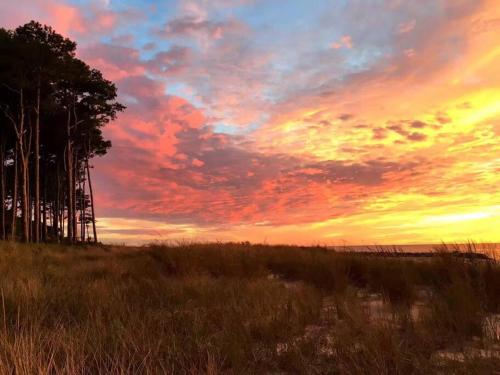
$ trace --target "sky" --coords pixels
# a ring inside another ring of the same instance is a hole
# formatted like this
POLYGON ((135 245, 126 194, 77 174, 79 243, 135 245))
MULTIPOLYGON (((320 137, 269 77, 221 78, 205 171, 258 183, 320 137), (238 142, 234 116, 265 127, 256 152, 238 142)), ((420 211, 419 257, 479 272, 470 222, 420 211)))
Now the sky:
POLYGON ((128 107, 103 133, 114 144, 108 155, 94 161, 94 180, 100 241, 127 243, 179 240, 216 241, 241 241, 300 244, 397 244, 475 241, 500 242, 500 7, 498 0, 91 0, 0 0, 0 27, 13 28, 34 18, 78 42, 78 56, 118 85, 119 101, 128 107))

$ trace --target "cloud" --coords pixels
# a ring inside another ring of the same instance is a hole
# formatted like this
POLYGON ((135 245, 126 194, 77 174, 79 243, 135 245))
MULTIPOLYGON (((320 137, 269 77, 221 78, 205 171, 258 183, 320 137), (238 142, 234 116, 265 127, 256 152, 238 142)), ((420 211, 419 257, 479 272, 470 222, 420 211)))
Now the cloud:
POLYGON ((142 12, 137 10, 128 9, 116 10, 112 10, 107 2, 93 2, 84 7, 78 6, 63 0, 21 0, 17 2, 7 2, 2 5, 2 11, 0 14, 0 21, 3 27, 13 28, 33 20, 50 25, 58 32, 66 36, 77 38, 81 41, 88 40, 95 40, 97 35, 104 33, 112 33, 119 25, 123 25, 142 18, 142 12))
POLYGON ((166 143, 158 147, 133 132, 137 122, 124 120, 117 124, 115 137, 122 145, 126 141, 129 146, 126 155, 112 152, 105 164, 98 166, 98 181, 102 184, 115 186, 110 190, 124 193, 106 197, 106 203, 100 202, 101 214, 107 217, 114 216, 139 217, 181 223, 190 222, 200 226, 229 223, 242 223, 253 224, 263 221, 273 224, 310 222, 315 217, 328 217, 334 209, 324 202, 327 197, 336 194, 347 210, 356 210, 357 205, 355 197, 391 183, 398 174, 405 174, 415 168, 414 162, 404 165, 376 160, 363 163, 334 161, 316 162, 306 162, 299 158, 276 154, 267 154, 243 148, 239 137, 216 133, 211 126, 207 125, 196 109, 187 104, 167 109, 165 102, 151 118, 168 119, 168 124, 159 120, 150 124, 142 124, 141 128, 158 134, 169 131, 171 150, 165 152, 166 143), (131 182, 142 188, 137 190, 124 188, 131 182), (193 111, 200 120, 199 124, 193 121, 193 111), (111 171, 127 170, 121 175, 111 171))
POLYGON ((374 128, 372 129, 373 135, 372 139, 377 140, 383 139, 387 137, 387 130, 384 128, 374 128))
POLYGON ((122 46, 114 44, 102 43, 96 43, 81 47, 78 51, 78 53, 81 58, 86 60, 90 65, 94 66, 105 73, 106 77, 111 80, 118 80, 131 75, 140 75, 145 73, 145 68, 143 62, 140 61, 140 56, 139 51, 134 48, 122 46))
POLYGON ((153 58, 146 63, 153 73, 165 75, 181 73, 188 69, 192 58, 192 51, 187 47, 174 45, 166 51, 162 51, 155 54, 153 58))
POLYGON ((160 34, 165 37, 174 37, 178 36, 185 37, 190 37, 215 40, 220 39, 227 33, 233 32, 239 30, 242 26, 237 22, 233 20, 222 22, 215 22, 204 19, 200 19, 193 16, 186 16, 174 19, 168 22, 160 34))
MULTIPOLYGON (((103 235, 110 240, 184 237, 241 239, 303 242, 361 238, 382 242, 400 238, 418 241, 456 233, 449 229, 424 232, 425 218, 455 212, 455 217, 485 210, 500 198, 490 187, 498 184, 498 167, 494 161, 499 130, 497 49, 499 12, 494 1, 439 1, 422 4, 407 2, 337 2, 324 8, 309 8, 305 2, 291 2, 286 10, 276 12, 270 2, 186 0, 156 4, 156 10, 127 7, 126 2, 96 2, 84 7, 60 0, 23 0, 14 5, 6 4, 0 17, 3 24, 14 26, 32 17, 48 23, 79 41, 79 56, 117 83, 120 101, 127 105, 127 111, 103 130, 114 146, 106 157, 95 160, 97 208, 103 235), (419 223, 414 232, 403 225, 419 223), (287 17, 288 10, 302 17, 287 17)), ((478 222, 477 233, 486 233, 484 221, 478 222)))
POLYGON ((338 49, 344 47, 350 49, 351 49, 353 45, 351 36, 347 35, 345 35, 341 37, 340 40, 335 42, 331 44, 331 48, 336 49, 338 49))
POLYGON ((401 34, 407 33, 411 31, 415 28, 416 22, 416 20, 411 20, 411 21, 400 23, 398 29, 398 33, 401 34))
POLYGON ((338 118, 343 121, 347 121, 355 117, 354 116, 353 114, 344 113, 346 114, 341 114, 338 118))
POLYGON ((427 135, 421 133, 415 132, 413 132, 407 135, 407 139, 413 141, 423 141, 427 139, 427 135))
POLYGON ((421 129, 427 127, 427 124, 425 122, 417 120, 415 120, 411 122, 411 126, 412 128, 421 129))
POLYGON ((7 2, 2 5, 2 11, 0 14, 0 22, 4 27, 13 28, 28 22, 33 19, 50 24, 59 32, 66 34, 71 30, 78 32, 85 32, 88 27, 87 22, 77 7, 66 4, 64 2, 55 0, 44 1, 40 0, 25 0, 17 2, 7 2))

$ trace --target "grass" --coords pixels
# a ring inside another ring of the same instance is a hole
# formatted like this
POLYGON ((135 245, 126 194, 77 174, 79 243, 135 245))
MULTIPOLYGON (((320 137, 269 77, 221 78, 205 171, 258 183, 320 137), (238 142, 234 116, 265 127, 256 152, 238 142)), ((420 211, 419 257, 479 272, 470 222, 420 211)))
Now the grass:
POLYGON ((68 247, 61 245, 25 245, 0 242, 0 373, 31 374, 146 374, 167 373, 178 374, 333 373, 358 374, 492 373, 500 367, 499 357, 474 355, 474 350, 488 350, 499 346, 498 338, 485 334, 484 322, 487 317, 500 313, 500 267, 496 261, 453 255, 453 249, 441 248, 435 257, 423 259, 367 256, 333 252, 325 249, 241 244, 183 244, 176 246, 153 245, 139 248, 109 246, 89 247, 68 247), (367 306, 366 296, 380 296, 381 306, 389 311, 380 319, 374 319, 367 306), (420 301, 422 293, 425 297, 421 318, 411 319, 412 306, 420 301), (441 351, 457 351, 465 354, 459 359, 436 356, 441 351))

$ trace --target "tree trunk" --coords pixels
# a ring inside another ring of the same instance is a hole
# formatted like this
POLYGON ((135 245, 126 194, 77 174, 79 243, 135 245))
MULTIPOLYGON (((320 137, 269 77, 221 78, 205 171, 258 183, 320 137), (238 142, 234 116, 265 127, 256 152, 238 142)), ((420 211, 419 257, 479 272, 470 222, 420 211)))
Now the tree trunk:
POLYGON ((46 178, 46 173, 44 173, 43 189, 42 204, 42 239, 45 243, 47 240, 47 199, 46 178))
POLYGON ((25 243, 29 241, 28 209, 29 208, 28 201, 29 203, 28 188, 28 153, 25 152, 25 123, 24 100, 24 93, 22 88, 19 93, 20 95, 20 100, 19 127, 15 127, 17 138, 17 142, 19 154, 21 161, 21 202, 22 224, 22 239, 25 243))
POLYGON ((27 220, 28 226, 28 237, 27 241, 29 242, 32 240, 33 236, 33 205, 34 207, 33 202, 31 194, 31 182, 30 167, 29 160, 28 160, 27 164, 26 177, 27 184, 26 182, 27 189, 26 187, 26 193, 28 198, 27 202, 28 208, 27 216, 28 216, 27 220))
POLYGON ((60 232, 61 232, 60 236, 61 242, 63 241, 66 236, 66 232, 65 225, 66 225, 65 218, 65 205, 66 197, 64 192, 60 203, 60 211, 59 213, 60 217, 59 222, 60 220, 60 232))
POLYGON ((59 203, 59 205, 60 209, 58 214, 60 215, 59 224, 60 222, 60 242, 64 241, 65 235, 65 211, 66 193, 66 189, 62 189, 61 192, 61 197, 59 203))
POLYGON ((35 180, 34 185, 34 234, 33 239, 35 243, 38 243, 40 239, 40 76, 38 79, 37 89, 36 108, 35 112, 36 116, 35 123, 35 151, 34 160, 35 164, 34 169, 35 170, 34 177, 35 180))
POLYGON ((29 153, 25 150, 26 143, 25 142, 25 125, 24 102, 23 91, 21 88, 20 95, 20 129, 18 135, 18 141, 21 160, 21 190, 22 194, 21 201, 22 225, 22 242, 28 242, 30 237, 29 234, 29 226, 28 217, 29 201, 28 178, 29 165, 28 164, 28 157, 29 153))
POLYGON ((73 198, 72 205, 73 217, 72 221, 73 225, 73 243, 77 242, 77 216, 76 195, 76 172, 77 174, 76 165, 79 163, 75 154, 73 154, 72 162, 73 164, 72 182, 71 187, 72 185, 72 200, 73 198))
POLYGON ((95 216, 94 206, 93 191, 91 180, 90 170, 88 160, 87 158, 86 162, 86 166, 88 182, 89 187, 90 199, 91 211, 91 215, 93 230, 93 238, 95 244, 98 240, 97 237, 96 225, 95 216))
POLYGON ((73 157, 71 137, 71 127, 70 129, 71 113, 68 108, 67 129, 67 134, 66 157, 66 172, 67 194, 68 219, 67 224, 67 237, 69 242, 72 244, 74 236, 73 231, 74 227, 73 222, 74 217, 73 208, 73 157))
POLYGON ((85 180, 83 177, 83 181, 80 185, 81 197, 80 201, 81 207, 80 213, 81 211, 81 219, 80 217, 81 223, 80 229, 81 233, 81 242, 85 244, 85 230, 86 212, 85 187, 85 180))
POLYGON ((18 170, 19 166, 18 159, 19 158, 18 151, 18 146, 16 141, 14 153, 14 166, 13 164, 14 171, 12 191, 12 206, 11 211, 12 209, 11 230, 11 240, 16 240, 16 230, 17 216, 18 194, 18 170))
POLYGON ((53 226, 53 235, 57 242, 61 241, 60 240, 59 233, 59 210, 60 204, 59 206, 60 200, 60 177, 59 166, 60 165, 56 164, 57 186, 56 190, 57 189, 55 202, 55 206, 53 206, 53 226))
POLYGON ((4 171, 5 149, 5 143, 3 139, 0 142, 0 239, 6 239, 5 216, 5 176, 4 171))
MULTIPOLYGON (((14 187, 17 188, 17 168, 21 167, 21 205, 23 230, 22 235, 22 240, 26 242, 29 241, 29 232, 28 213, 30 197, 29 196, 28 182, 29 160, 29 152, 30 146, 26 146, 26 138, 25 119, 24 92, 23 87, 18 91, 19 97, 19 106, 18 121, 14 120, 13 116, 7 115, 13 125, 13 129, 16 135, 16 176, 14 180, 14 187), (19 167, 17 162, 20 158, 21 164, 19 167)), ((15 238, 15 223, 17 214, 16 209, 17 190, 14 195, 16 199, 13 199, 13 216, 12 237, 15 238)), ((31 142, 31 132, 30 134, 30 144, 31 142)), ((28 115, 28 121, 31 119, 28 115)))
POLYGON ((28 178, 28 169, 27 160, 22 155, 21 157, 21 195, 22 193, 21 200, 22 229, 23 230, 22 237, 22 242, 29 242, 29 223, 28 219, 29 215, 29 201, 28 178))

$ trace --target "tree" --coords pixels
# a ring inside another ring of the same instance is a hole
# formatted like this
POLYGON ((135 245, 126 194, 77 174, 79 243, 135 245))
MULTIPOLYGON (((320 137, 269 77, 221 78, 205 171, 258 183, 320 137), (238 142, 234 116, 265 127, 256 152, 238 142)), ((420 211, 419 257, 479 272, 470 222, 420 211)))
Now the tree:
POLYGON ((35 116, 33 134, 34 132, 34 153, 33 157, 34 169, 34 223, 35 227, 33 232, 34 238, 34 242, 38 242, 40 237, 40 134, 41 100, 42 95, 46 95, 50 94, 50 88, 58 78, 58 71, 63 61, 73 58, 75 54, 76 44, 68 39, 58 34, 51 28, 47 26, 43 26, 36 22, 31 22, 27 24, 19 27, 15 30, 13 35, 17 43, 24 45, 29 55, 26 56, 27 60, 31 62, 31 69, 27 74, 31 79, 35 86, 33 96, 34 102, 32 107, 35 116))
POLYGON ((89 160, 96 156, 103 156, 112 144, 104 139, 101 128, 116 118, 116 114, 126 108, 116 101, 117 92, 114 84, 103 78, 102 74, 75 57, 76 44, 58 34, 51 28, 33 21, 12 31, 0 29, 0 160, 0 236, 5 239, 7 228, 5 216, 10 206, 12 220, 10 224, 11 237, 16 238, 16 223, 18 219, 17 200, 18 184, 20 188, 22 230, 21 237, 24 241, 59 240, 64 232, 65 217, 67 221, 66 232, 68 242, 76 242, 80 230, 80 240, 85 241, 88 221, 91 220, 93 227, 93 239, 97 240, 92 186, 90 176, 89 160), (90 196, 86 194, 87 178, 90 196), (86 214, 90 205, 91 215, 86 214), (51 230, 46 229, 50 222, 51 230))

